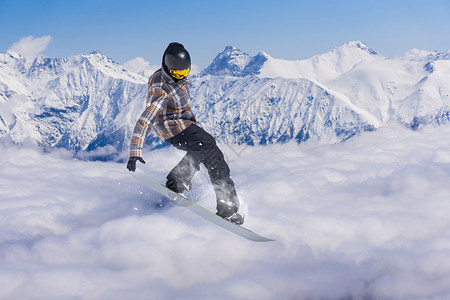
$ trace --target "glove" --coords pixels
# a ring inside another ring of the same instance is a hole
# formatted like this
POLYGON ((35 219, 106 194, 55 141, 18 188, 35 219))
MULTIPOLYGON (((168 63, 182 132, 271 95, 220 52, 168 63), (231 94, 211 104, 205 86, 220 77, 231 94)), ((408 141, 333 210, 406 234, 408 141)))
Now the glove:
POLYGON ((127 169, 130 171, 135 172, 136 168, 136 162, 138 159, 141 163, 145 164, 145 162, 142 157, 130 157, 127 164, 127 169))

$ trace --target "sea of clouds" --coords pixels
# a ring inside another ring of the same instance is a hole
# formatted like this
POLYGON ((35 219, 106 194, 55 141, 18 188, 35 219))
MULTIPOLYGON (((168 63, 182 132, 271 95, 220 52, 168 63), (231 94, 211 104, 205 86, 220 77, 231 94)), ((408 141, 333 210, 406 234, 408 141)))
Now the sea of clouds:
MULTIPOLYGON (((268 243, 257 243, 245 240, 204 220, 181 207, 172 206, 158 207, 159 196, 132 179, 124 164, 112 162, 91 162, 74 159, 72 153, 61 150, 45 153, 33 147, 0 144, 0 299, 339 299, 450 299, 450 127, 426 128, 420 131, 413 131, 392 124, 375 132, 364 133, 344 143, 329 145, 310 143, 250 147, 221 145, 228 161, 246 214, 245 226, 277 241, 268 243)), ((145 153, 146 169, 160 181, 184 154, 176 149, 166 148, 145 153)), ((214 209, 214 196, 203 168, 196 177, 197 201, 210 209, 214 209)))

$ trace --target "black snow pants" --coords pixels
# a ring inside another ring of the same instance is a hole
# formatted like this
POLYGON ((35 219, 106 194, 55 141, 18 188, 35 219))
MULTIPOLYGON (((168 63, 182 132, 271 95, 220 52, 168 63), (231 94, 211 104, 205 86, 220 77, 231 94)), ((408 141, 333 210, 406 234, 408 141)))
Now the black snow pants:
POLYGON ((200 168, 200 163, 206 167, 216 194, 217 206, 218 214, 223 217, 227 217, 235 212, 239 209, 239 202, 235 188, 234 183, 230 177, 230 169, 224 158, 224 155, 218 147, 214 138, 202 128, 194 124, 172 138, 165 140, 176 148, 187 152, 180 162, 168 173, 166 186, 177 192, 182 192, 190 186, 192 177, 200 168))

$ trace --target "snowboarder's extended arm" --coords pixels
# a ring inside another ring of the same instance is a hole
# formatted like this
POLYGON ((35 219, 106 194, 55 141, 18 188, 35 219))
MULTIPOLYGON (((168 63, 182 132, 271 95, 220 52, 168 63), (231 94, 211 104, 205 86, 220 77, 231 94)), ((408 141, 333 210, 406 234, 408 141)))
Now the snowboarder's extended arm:
POLYGON ((151 130, 151 125, 158 116, 159 116, 166 106, 168 101, 167 94, 163 90, 159 89, 150 89, 149 92, 149 96, 147 102, 149 104, 140 117, 136 123, 131 140, 130 147, 130 161, 133 157, 135 167, 137 158, 142 158, 142 149, 145 143, 145 141, 151 130))

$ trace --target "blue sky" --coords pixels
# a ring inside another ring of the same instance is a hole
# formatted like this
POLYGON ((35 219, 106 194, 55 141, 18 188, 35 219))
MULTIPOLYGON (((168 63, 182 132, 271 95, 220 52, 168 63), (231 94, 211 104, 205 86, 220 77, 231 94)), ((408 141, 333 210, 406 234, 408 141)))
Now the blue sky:
POLYGON ((412 48, 443 51, 450 49, 450 36, 447 31, 450 26, 450 1, 440 0, 399 0, 357 1, 350 0, 332 1, 292 1, 288 0, 270 1, 198 1, 194 1, 79 0, 75 1, 35 0, 0 0, 0 25, 1 31, 0 52, 5 52, 13 43, 26 36, 51 36, 51 41, 43 53, 48 57, 59 57, 89 53, 96 48, 121 64, 139 56, 154 64, 159 64, 162 52, 170 41, 181 41, 190 52, 195 64, 205 68, 226 45, 233 45, 253 55, 262 50, 274 57, 292 60, 305 58, 328 51, 332 48, 349 41, 360 40, 384 56, 398 56, 412 48))

